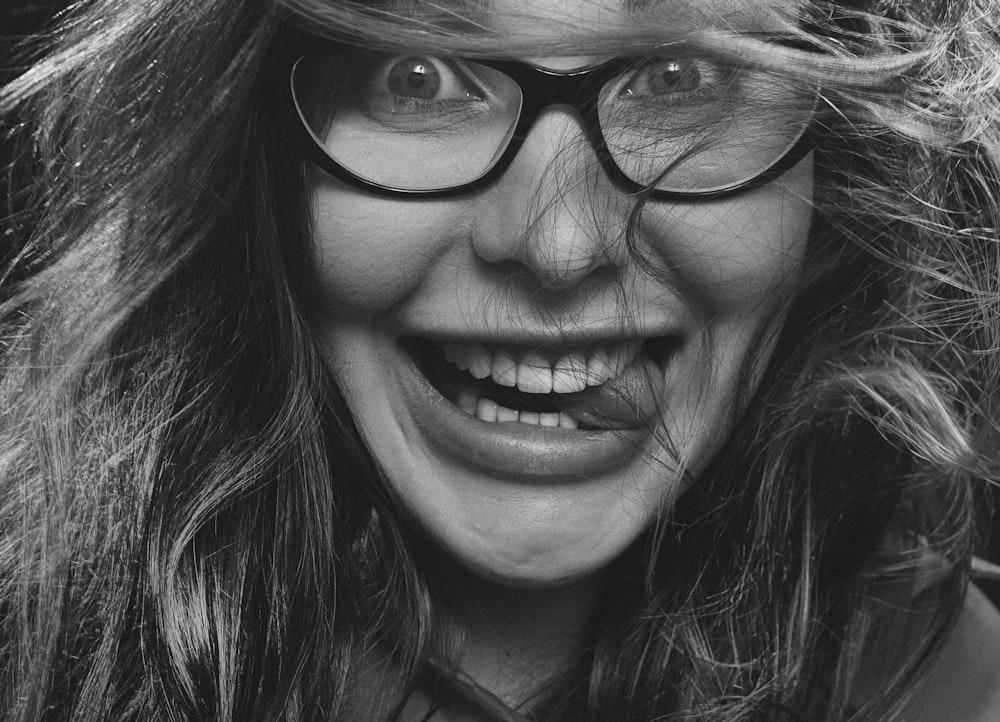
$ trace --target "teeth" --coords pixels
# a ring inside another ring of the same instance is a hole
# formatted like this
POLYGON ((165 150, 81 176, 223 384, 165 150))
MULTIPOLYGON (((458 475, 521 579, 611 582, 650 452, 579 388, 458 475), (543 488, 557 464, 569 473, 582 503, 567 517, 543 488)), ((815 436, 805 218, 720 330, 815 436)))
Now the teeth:
POLYGON ((567 428, 574 429, 578 428, 578 422, 574 419, 562 413, 558 413, 558 426, 562 428, 567 428))
POLYGON ((525 423, 533 425, 540 425, 540 412, 521 411, 519 414, 518 419, 521 423, 525 423))
POLYGON ((578 428, 578 422, 564 413, 519 411, 501 406, 486 397, 478 397, 472 392, 468 390, 461 390, 455 403, 466 413, 486 422, 516 422, 547 427, 557 427, 573 429, 578 428))
POLYGON ((477 344, 470 347, 470 351, 468 355, 469 371, 472 376, 477 379, 484 379, 491 376, 492 366, 490 358, 486 351, 481 345, 477 344))
MULTIPOLYGON (((508 348, 477 343, 462 344, 454 343, 444 344, 443 351, 447 361, 477 379, 491 378, 494 383, 530 394, 571 393, 582 391, 590 386, 598 386, 619 375, 633 362, 641 347, 640 340, 613 344, 587 351, 582 350, 566 352, 552 364, 541 353, 534 351, 525 353, 508 348)), ((493 423, 519 423, 554 428, 578 429, 578 421, 564 413, 521 411, 502 406, 488 398, 478 396, 472 389, 462 389, 455 402, 464 412, 483 421, 493 423)))
POLYGON ((477 416, 479 419, 490 422, 496 422, 498 414, 498 404, 486 398, 481 397, 475 405, 473 411, 466 411, 472 415, 477 416))
POLYGON ((590 386, 600 385, 617 376, 632 363, 641 346, 639 340, 614 344, 590 351, 589 355, 582 351, 567 352, 552 365, 544 356, 536 352, 520 354, 503 347, 491 347, 481 344, 444 344, 445 359, 461 370, 466 370, 476 379, 490 378, 494 383, 511 388, 515 387, 525 393, 541 394, 579 392, 590 386))
POLYGON ((514 422, 519 421, 519 412, 502 406, 497 406, 496 422, 500 423, 509 422, 514 422))
POLYGON ((511 355, 507 351, 501 350, 494 355, 491 365, 491 376, 493 381, 500 385, 508 387, 515 387, 517 378, 517 364, 511 355))
POLYGON ((559 359, 553 369, 553 391, 557 393, 569 393, 581 391, 587 387, 587 362, 581 355, 567 355, 559 359))
POLYGON ((463 390, 458 393, 457 404, 462 410, 471 415, 477 415, 477 398, 475 394, 468 390, 463 390))
POLYGON ((611 365, 611 358, 607 352, 603 349, 599 349, 592 354, 587 363, 587 368, 588 380, 592 379, 597 380, 597 385, 605 382, 609 379, 616 375, 614 370, 611 365))
POLYGON ((629 365, 634 357, 635 353, 629 356, 625 355, 631 350, 624 346, 615 346, 609 353, 609 364, 612 369, 623 368, 629 365))
POLYGON ((551 366, 542 356, 536 353, 530 353, 523 357, 517 368, 517 388, 521 391, 527 393, 550 393, 553 389, 553 375, 551 366))

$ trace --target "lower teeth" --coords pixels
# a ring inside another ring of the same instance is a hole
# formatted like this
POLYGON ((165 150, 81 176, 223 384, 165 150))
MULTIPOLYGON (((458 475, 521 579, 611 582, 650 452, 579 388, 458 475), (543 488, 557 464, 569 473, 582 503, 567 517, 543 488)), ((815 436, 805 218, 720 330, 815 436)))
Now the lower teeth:
POLYGON ((556 427, 574 429, 578 428, 578 422, 564 413, 554 412, 542 412, 520 411, 501 406, 486 397, 480 397, 468 390, 464 390, 458 393, 456 404, 466 413, 483 421, 496 423, 515 422, 539 426, 556 427))

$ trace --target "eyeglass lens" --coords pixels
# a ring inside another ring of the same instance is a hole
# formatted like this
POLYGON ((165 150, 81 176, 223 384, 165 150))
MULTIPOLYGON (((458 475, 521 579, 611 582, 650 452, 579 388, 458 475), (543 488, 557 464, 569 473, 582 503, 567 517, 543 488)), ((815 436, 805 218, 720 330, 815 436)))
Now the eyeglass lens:
MULTIPOLYGON (((371 184, 406 190, 432 190, 472 183, 491 169, 511 141, 523 105, 522 89, 513 79, 493 67, 468 60, 413 54, 390 55, 344 48, 304 56, 293 69, 293 93, 298 112, 314 139, 336 163, 371 184)), ((730 66, 679 52, 675 55, 642 59, 602 85, 594 108, 608 154, 624 175, 636 183, 669 191, 698 192, 730 187, 758 175, 776 163, 802 136, 813 114, 815 96, 769 72, 730 66)))

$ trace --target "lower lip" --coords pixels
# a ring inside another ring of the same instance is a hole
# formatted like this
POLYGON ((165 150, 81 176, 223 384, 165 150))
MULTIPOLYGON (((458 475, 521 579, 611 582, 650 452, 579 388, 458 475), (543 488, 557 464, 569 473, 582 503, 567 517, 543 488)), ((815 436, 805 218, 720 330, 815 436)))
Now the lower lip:
POLYGON ((647 443, 653 432, 652 425, 627 430, 585 431, 555 427, 545 427, 517 422, 486 422, 461 410, 438 392, 405 353, 400 352, 406 360, 401 387, 412 418, 420 432, 432 447, 456 460, 471 470, 485 472, 500 478, 525 481, 536 478, 548 481, 593 476, 622 467, 646 452, 647 443))

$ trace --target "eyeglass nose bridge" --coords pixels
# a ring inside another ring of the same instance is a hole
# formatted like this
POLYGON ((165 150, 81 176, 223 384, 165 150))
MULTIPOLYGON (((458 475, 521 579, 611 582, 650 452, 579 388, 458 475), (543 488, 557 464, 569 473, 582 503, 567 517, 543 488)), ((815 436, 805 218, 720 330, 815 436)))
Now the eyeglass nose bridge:
POLYGON ((526 104, 543 107, 558 104, 565 104, 582 111, 587 104, 595 102, 607 74, 602 66, 592 66, 568 71, 552 70, 526 63, 508 62, 499 62, 492 66, 510 76, 520 87, 526 104))
POLYGON ((564 71, 547 69, 527 63, 512 61, 478 61, 507 75, 519 86, 521 94, 521 110, 514 129, 506 147, 490 172, 475 184, 485 186, 504 173, 513 161, 540 115, 547 109, 562 106, 575 111, 582 123, 586 137, 603 170, 616 185, 628 193, 639 193, 645 188, 631 179, 618 167, 606 145, 600 126, 598 111, 601 90, 608 81, 616 77, 634 61, 627 58, 616 58, 602 64, 564 71))

